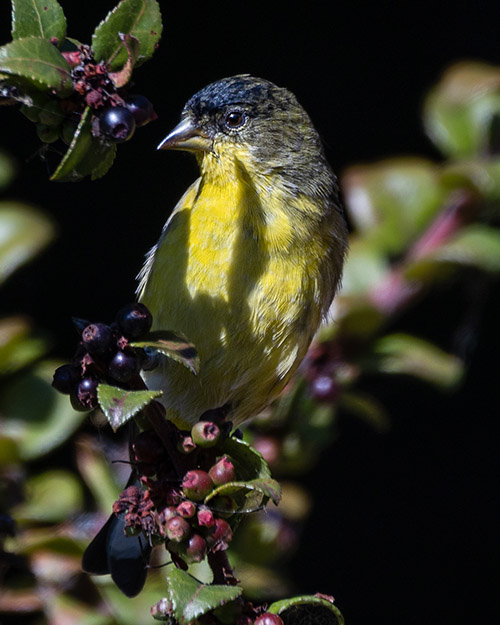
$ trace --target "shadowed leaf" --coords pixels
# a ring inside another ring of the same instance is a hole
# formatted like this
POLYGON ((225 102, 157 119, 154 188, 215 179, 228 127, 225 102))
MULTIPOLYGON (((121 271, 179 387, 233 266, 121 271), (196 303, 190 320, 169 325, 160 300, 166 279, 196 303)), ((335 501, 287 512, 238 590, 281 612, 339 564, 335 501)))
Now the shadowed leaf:
POLYGON ((127 422, 147 405, 152 401, 162 395, 162 391, 130 391, 104 384, 99 384, 98 389, 98 399, 100 406, 113 430, 115 431, 127 422))
POLYGON ((173 359, 192 371, 196 375, 199 370, 199 357, 195 347, 184 335, 170 331, 156 331, 147 334, 147 340, 131 343, 131 347, 136 347, 144 349, 146 348, 154 350, 169 358, 173 359))

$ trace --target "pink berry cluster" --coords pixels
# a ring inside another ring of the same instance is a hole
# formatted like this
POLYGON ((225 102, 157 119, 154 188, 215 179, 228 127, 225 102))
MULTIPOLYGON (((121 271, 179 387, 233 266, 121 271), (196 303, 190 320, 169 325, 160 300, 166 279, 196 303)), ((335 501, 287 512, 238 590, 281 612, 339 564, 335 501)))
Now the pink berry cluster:
POLYGON ((235 467, 231 458, 220 449, 224 438, 218 425, 210 421, 198 421, 189 432, 178 432, 177 454, 185 461, 187 469, 181 479, 160 438, 151 430, 141 432, 132 444, 134 466, 140 485, 132 485, 125 489, 114 506, 114 514, 124 514, 126 532, 131 536, 143 531, 152 543, 164 543, 175 563, 183 568, 188 564, 202 561, 208 553, 226 550, 232 538, 232 529, 228 520, 237 510, 237 504, 231 497, 220 495, 205 501, 215 488, 236 480, 235 467))

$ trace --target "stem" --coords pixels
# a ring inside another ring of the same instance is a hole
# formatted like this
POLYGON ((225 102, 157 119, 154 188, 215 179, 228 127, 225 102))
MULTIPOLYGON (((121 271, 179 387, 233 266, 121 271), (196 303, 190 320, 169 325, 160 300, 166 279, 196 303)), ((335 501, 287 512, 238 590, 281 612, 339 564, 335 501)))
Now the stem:
POLYGON ((237 585, 239 581, 234 574, 228 559, 226 551, 218 551, 214 552, 209 552, 207 557, 209 565, 213 573, 213 584, 224 585, 237 585))

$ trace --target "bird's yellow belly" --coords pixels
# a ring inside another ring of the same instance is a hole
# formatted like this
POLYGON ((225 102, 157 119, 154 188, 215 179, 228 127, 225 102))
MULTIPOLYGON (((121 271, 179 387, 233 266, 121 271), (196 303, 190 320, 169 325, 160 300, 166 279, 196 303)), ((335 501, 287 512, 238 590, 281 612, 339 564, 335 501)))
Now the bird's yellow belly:
POLYGON ((154 329, 168 329, 184 333, 195 346, 200 356, 200 374, 196 377, 178 363, 167 361, 163 369, 148 373, 147 383, 152 388, 163 388, 164 394, 162 400, 168 411, 168 416, 179 423, 193 423, 207 410, 230 404, 229 418, 238 423, 258 412, 281 390, 295 366, 302 359, 320 319, 321 312, 315 304, 315 272, 311 271, 291 253, 285 254, 277 253, 244 218, 244 210, 233 209, 230 216, 216 208, 229 203, 209 197, 206 203, 198 197, 195 211, 188 206, 176 212, 158 249, 141 299, 154 313, 154 329))

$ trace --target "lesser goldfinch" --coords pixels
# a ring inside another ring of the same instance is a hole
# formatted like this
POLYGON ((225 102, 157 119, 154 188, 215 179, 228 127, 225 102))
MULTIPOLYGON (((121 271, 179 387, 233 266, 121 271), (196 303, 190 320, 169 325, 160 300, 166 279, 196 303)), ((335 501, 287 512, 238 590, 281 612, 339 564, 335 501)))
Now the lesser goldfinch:
MULTIPOLYGON (((140 276, 139 297, 153 313, 154 329, 182 332, 195 345, 201 361, 198 377, 176 362, 166 359, 162 368, 146 373, 148 388, 162 389, 167 417, 184 429, 208 410, 223 408, 232 424, 238 424, 258 413, 279 394, 304 356, 315 333, 330 306, 341 277, 348 233, 340 204, 336 179, 326 160, 321 141, 308 116, 290 91, 246 74, 219 80, 198 92, 185 105, 180 123, 161 143, 159 148, 191 151, 195 154, 202 174, 183 195, 166 224, 158 244, 151 250, 140 276)), ((122 526, 115 520, 107 524, 84 558, 84 567, 88 572, 111 573, 122 590, 131 597, 139 592, 146 577, 140 541, 125 539, 122 526), (99 544, 107 549, 107 558, 94 559, 99 544)))

